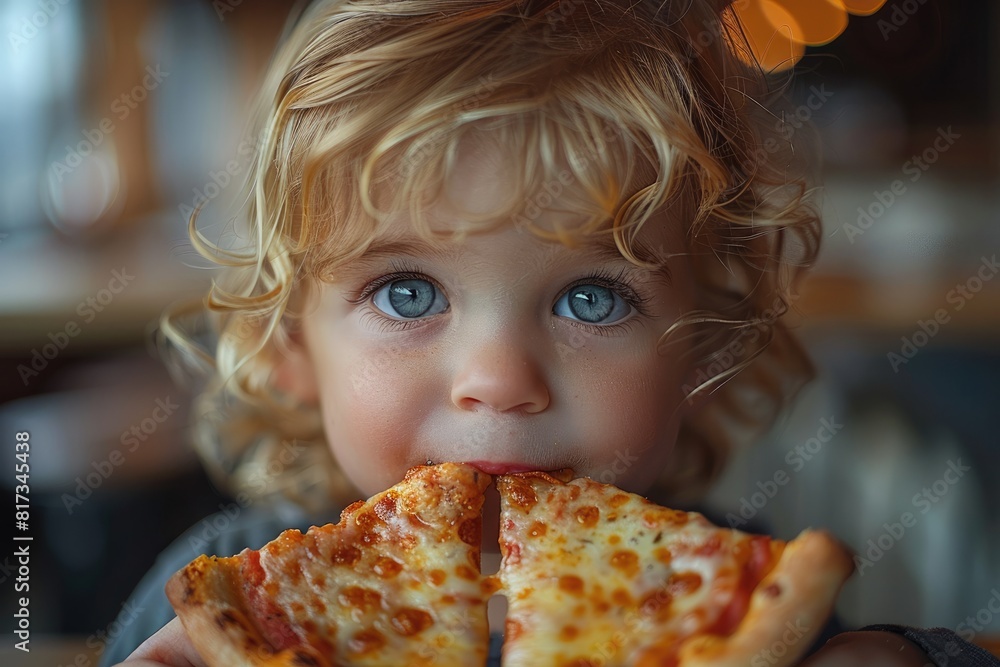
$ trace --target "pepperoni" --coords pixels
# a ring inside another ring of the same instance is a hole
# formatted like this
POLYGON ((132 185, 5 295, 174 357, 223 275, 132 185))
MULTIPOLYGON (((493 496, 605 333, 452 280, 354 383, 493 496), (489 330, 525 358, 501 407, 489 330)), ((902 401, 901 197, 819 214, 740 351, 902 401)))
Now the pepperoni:
POLYGON ((464 543, 475 546, 481 545, 482 537, 482 521, 481 516, 476 516, 466 520, 459 526, 458 534, 460 538, 464 543))
POLYGON ((458 565, 455 569, 457 575, 461 578, 471 581, 475 581, 479 578, 477 573, 467 566, 463 565, 458 565))
POLYGON ((722 542, 721 537, 717 534, 712 534, 711 537, 695 549, 693 553, 700 556, 712 556, 718 553, 722 550, 722 542))
POLYGON ((248 586, 246 590, 247 609, 251 616, 253 623, 267 642, 279 651, 302 644, 301 640, 294 630, 285 613, 261 588, 248 586))
POLYGON ((242 563, 241 574, 242 579, 250 586, 261 586, 266 578, 266 574, 260 563, 260 555, 259 551, 248 551, 245 555, 242 563))
POLYGON ((512 565, 519 563, 521 560, 521 549, 519 543, 508 541, 501 544, 502 555, 507 564, 512 565))
POLYGON ((445 582, 447 578, 447 574, 443 571, 439 569, 433 569, 429 573, 430 582, 435 586, 440 586, 445 582))
POLYGON ((587 528, 593 528, 597 523, 600 516, 600 512, 598 508, 594 506, 585 506, 577 509, 574 515, 578 523, 587 528))
POLYGON ((395 632, 403 636, 411 636, 419 633, 432 625, 434 621, 430 614, 422 610, 411 608, 403 608, 394 614, 391 620, 391 624, 395 632))
POLYGON ((750 539, 750 556, 745 568, 745 575, 754 588, 773 567, 776 561, 772 555, 772 542, 770 538, 766 536, 756 536, 750 539))
POLYGON ((572 625, 567 625, 562 628, 560 632, 560 638, 564 641, 570 641, 576 638, 579 634, 579 629, 572 625))
MULTIPOLYGON (((751 596, 760 582, 773 567, 775 562, 772 549, 772 540, 766 536, 754 536, 749 539, 749 548, 737 549, 738 553, 744 554, 746 559, 742 566, 739 578, 733 592, 733 597, 717 619, 707 631, 715 634, 730 635, 742 621, 749 607, 751 596)), ((762 592, 773 597, 781 594, 781 588, 775 584, 771 584, 762 592)))

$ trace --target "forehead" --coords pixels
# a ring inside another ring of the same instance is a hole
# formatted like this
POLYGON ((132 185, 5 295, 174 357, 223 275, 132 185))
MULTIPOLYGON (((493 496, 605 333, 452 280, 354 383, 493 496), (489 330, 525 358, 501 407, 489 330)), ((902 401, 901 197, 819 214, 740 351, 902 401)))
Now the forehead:
MULTIPOLYGON (((565 257, 570 251, 576 259, 621 260, 623 256, 611 228, 621 206, 629 202, 637 190, 656 181, 655 171, 641 160, 625 161, 631 166, 623 167, 623 156, 579 159, 578 154, 502 142, 504 134, 476 133, 459 139, 450 158, 438 161, 428 158, 408 163, 403 159, 379 163, 369 184, 373 207, 346 206, 331 218, 325 245, 334 263, 318 262, 327 268, 346 262, 404 254, 440 258, 461 253, 461 240, 473 235, 514 227, 536 245, 530 250, 541 259, 565 257)), ((657 213, 645 221, 640 234, 630 230, 619 235, 629 237, 626 250, 641 262, 662 261, 668 251, 677 253, 685 239, 680 216, 657 213)))
POLYGON ((501 261, 518 263, 526 261, 535 266, 599 265, 631 263, 641 264, 649 279, 674 284, 675 258, 685 254, 680 246, 684 241, 677 225, 670 225, 666 216, 657 215, 650 219, 642 232, 629 240, 627 252, 635 259, 630 259, 618 246, 610 227, 566 243, 541 237, 525 229, 508 229, 487 238, 467 255, 464 247, 468 238, 480 235, 475 233, 465 236, 423 237, 413 231, 404 216, 395 216, 395 223, 367 241, 347 264, 354 269, 374 268, 398 257, 411 257, 454 266, 463 266, 469 262, 478 263, 496 252, 501 261))
MULTIPOLYGON (((385 233, 373 238, 357 259, 372 260, 383 259, 401 255, 411 255, 441 260, 454 260, 460 255, 463 239, 428 239, 405 232, 385 233)), ((573 245, 568 245, 555 240, 549 240, 538 237, 526 231, 521 232, 538 244, 543 256, 551 258, 569 253, 591 260, 600 261, 622 259, 623 255, 609 229, 608 232, 588 237, 573 245)), ((662 243, 656 244, 650 240, 641 237, 632 242, 632 249, 638 258, 647 261, 652 261, 666 252, 662 243)))

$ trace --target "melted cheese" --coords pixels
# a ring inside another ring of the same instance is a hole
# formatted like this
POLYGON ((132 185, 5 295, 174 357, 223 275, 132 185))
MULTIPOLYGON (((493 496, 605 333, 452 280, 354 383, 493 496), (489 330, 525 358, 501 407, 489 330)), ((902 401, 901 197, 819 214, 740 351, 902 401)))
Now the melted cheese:
POLYGON ((715 527, 702 516, 659 507, 638 496, 583 478, 564 484, 543 474, 508 475, 498 480, 502 501, 501 519, 502 583, 510 598, 504 654, 504 667, 542 665, 587 667, 633 665, 644 649, 654 644, 674 646, 691 635, 712 630, 737 596, 750 554, 749 535, 715 527))
POLYGON ((260 550, 260 564, 267 576, 263 586, 301 640, 329 653, 333 664, 370 665, 485 665, 488 646, 486 599, 490 592, 480 582, 479 563, 482 494, 490 478, 467 466, 444 464, 440 466, 416 468, 402 483, 364 503, 356 503, 345 510, 338 524, 312 528, 306 533, 287 531, 260 550))

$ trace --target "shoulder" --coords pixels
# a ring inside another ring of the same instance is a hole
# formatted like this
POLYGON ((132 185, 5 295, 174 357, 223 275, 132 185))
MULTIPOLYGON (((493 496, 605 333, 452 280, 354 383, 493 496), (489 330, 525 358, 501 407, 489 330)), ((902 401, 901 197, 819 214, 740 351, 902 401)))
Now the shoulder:
POLYGON ((929 665, 958 667, 964 665, 979 667, 1000 667, 1000 659, 979 646, 968 641, 951 629, 939 627, 925 628, 891 624, 864 626, 858 634, 862 632, 892 634, 917 647, 930 659, 929 665))
POLYGON ((112 665, 123 660, 142 642, 175 616, 164 592, 165 583, 177 571, 201 554, 228 556, 236 554, 246 548, 257 549, 276 537, 282 530, 293 528, 305 531, 311 525, 336 521, 338 516, 334 511, 320 516, 311 516, 292 506, 262 508, 241 506, 235 503, 220 506, 220 511, 206 517, 183 533, 158 556, 153 566, 139 582, 109 630, 109 642, 101 656, 101 666, 112 665))

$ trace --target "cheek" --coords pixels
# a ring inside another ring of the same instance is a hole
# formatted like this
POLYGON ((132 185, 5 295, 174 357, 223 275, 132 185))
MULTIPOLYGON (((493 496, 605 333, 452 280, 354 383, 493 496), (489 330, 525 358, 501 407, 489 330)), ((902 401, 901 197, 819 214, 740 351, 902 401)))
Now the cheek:
POLYGON ((386 350, 355 349, 330 360, 321 371, 320 383, 327 437, 336 459, 350 479, 365 493, 375 493, 399 481, 405 471, 421 453, 412 450, 412 435, 420 414, 425 408, 422 402, 431 392, 423 390, 421 375, 413 362, 386 350))
POLYGON ((663 473, 676 439, 680 420, 681 374, 676 364, 661 357, 646 358, 604 365, 599 382, 590 382, 587 389, 576 392, 580 407, 578 413, 585 422, 581 431, 588 434, 590 471, 589 475, 598 481, 614 484, 635 492, 643 492, 663 473))

